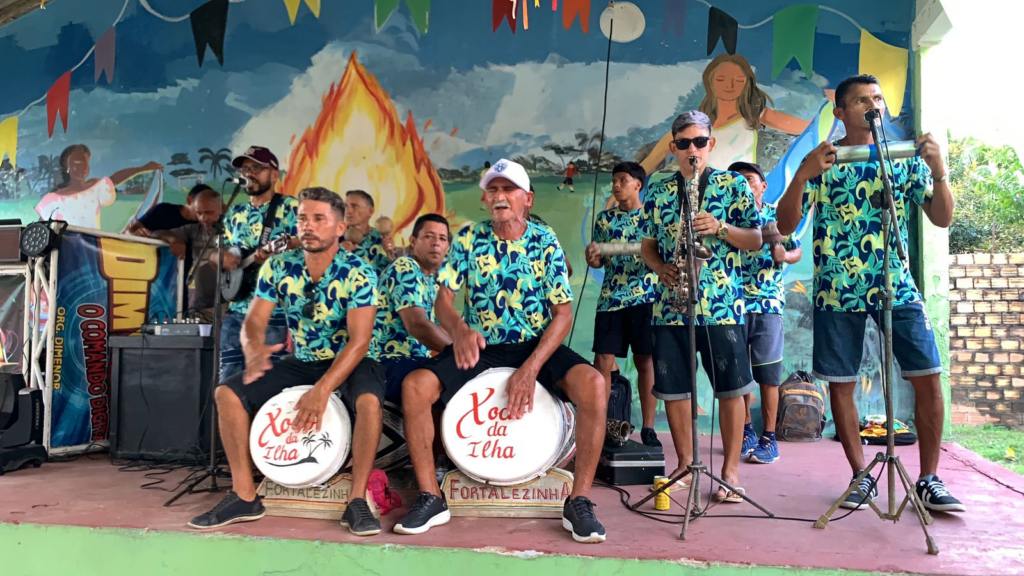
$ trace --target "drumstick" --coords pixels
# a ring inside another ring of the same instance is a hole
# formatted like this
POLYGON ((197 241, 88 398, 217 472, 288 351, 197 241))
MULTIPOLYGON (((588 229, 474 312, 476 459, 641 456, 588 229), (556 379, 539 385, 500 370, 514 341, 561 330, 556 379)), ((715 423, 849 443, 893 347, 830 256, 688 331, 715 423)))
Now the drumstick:
POLYGON ((641 254, 641 242, 608 242, 606 243, 595 243, 602 256, 637 255, 641 254))

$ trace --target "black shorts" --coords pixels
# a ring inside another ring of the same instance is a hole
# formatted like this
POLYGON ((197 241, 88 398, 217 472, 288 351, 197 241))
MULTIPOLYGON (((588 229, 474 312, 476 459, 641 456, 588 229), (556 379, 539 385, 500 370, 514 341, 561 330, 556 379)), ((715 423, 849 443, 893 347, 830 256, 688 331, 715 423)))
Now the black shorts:
MULTIPOLYGON (((247 385, 243 383, 244 372, 230 377, 221 384, 231 389, 241 401, 243 406, 251 416, 272 398, 287 388, 304 385, 315 385, 333 364, 334 359, 314 362, 304 362, 293 355, 289 355, 273 364, 273 368, 253 383, 247 385)), ((334 393, 339 394, 350 414, 356 415, 356 399, 365 394, 373 394, 383 406, 385 391, 385 377, 384 370, 378 361, 368 358, 363 358, 350 375, 334 393)))
POLYGON ((566 185, 573 186, 574 182, 573 183, 573 178, 569 177, 563 180, 562 185, 566 185))
MULTIPOLYGON (((442 388, 440 403, 445 406, 464 385, 488 369, 502 367, 517 369, 523 365, 536 347, 539 340, 522 343, 489 345, 481 351, 477 365, 468 370, 460 370, 456 365, 453 348, 450 344, 437 356, 426 362, 422 367, 434 373, 440 381, 442 388)), ((574 367, 581 364, 591 366, 589 362, 568 347, 560 345, 542 367, 538 374, 537 380, 548 392, 564 401, 570 400, 563 390, 556 385, 574 367)))
POLYGON ((634 355, 652 355, 654 343, 652 325, 653 303, 619 309, 614 311, 600 311, 596 313, 594 325, 593 352, 597 354, 611 354, 624 359, 627 355, 627 350, 631 348, 634 355))
MULTIPOLYGON (((724 399, 739 397, 755 390, 757 386, 752 377, 747 349, 746 326, 742 325, 695 326, 696 348, 705 372, 708 376, 714 391, 715 398, 724 399)), ((685 400, 692 398, 691 373, 689 355, 689 328, 685 326, 654 326, 654 348, 655 380, 653 396, 664 401, 685 400)))

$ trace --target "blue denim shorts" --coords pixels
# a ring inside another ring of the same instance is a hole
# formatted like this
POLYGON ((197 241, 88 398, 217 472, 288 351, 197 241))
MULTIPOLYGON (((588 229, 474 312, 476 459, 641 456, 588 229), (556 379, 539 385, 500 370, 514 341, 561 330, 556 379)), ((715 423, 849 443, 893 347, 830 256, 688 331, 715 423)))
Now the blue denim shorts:
MULTIPOLYGON (((841 312, 823 311, 815 308, 813 315, 813 375, 820 380, 841 383, 858 381, 867 321, 869 316, 878 324, 882 311, 858 312, 841 312)), ((892 314, 893 353, 903 379, 941 373, 942 367, 931 324, 924 311, 924 303, 919 301, 894 307, 892 314)))
POLYGON ((385 382, 385 399, 400 406, 402 398, 402 383, 407 375, 425 364, 429 358, 424 358, 404 356, 400 357, 387 358, 381 357, 380 362, 385 370, 386 377, 385 382))
MULTIPOLYGON (((240 336, 245 315, 234 312, 228 312, 223 319, 220 336, 221 346, 219 363, 220 369, 220 382, 224 382, 232 376, 244 371, 244 356, 240 340, 240 336)), ((269 345, 285 343, 287 339, 288 330, 284 319, 272 318, 266 332, 265 343, 269 345)), ((288 355, 287 350, 282 350, 272 355, 272 361, 276 363, 288 355)))

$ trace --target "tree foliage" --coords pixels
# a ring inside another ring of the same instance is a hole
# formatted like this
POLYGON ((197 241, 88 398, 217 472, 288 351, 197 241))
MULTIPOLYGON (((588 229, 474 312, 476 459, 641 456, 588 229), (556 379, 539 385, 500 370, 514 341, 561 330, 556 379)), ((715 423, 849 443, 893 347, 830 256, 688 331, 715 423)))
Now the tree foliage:
POLYGON ((1009 146, 996 147, 985 144, 973 138, 950 139, 949 154, 950 185, 956 206, 953 223, 950 229, 950 252, 955 254, 980 252, 1005 253, 1024 251, 1024 169, 1015 150, 1009 146))

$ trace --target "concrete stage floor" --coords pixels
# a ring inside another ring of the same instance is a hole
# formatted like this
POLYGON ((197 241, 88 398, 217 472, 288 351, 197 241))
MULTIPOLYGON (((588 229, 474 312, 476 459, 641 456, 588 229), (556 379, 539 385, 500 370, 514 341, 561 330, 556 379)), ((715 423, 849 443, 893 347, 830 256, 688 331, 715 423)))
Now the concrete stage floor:
MULTIPOLYGON (((395 511, 382 518, 385 533, 373 538, 357 538, 330 521, 268 517, 258 522, 230 526, 220 533, 264 538, 309 540, 377 546, 387 544, 509 552, 534 551, 547 554, 765 566, 788 566, 814 569, 937 574, 1014 574, 1024 572, 1024 517, 1016 514, 1024 505, 1024 479, 954 444, 945 444, 939 473, 954 494, 968 505, 968 512, 957 515, 938 513, 930 530, 942 552, 937 556, 927 555, 924 536, 914 515, 908 510, 898 524, 882 521, 867 509, 838 520, 846 511, 840 508, 826 530, 816 530, 807 522, 762 518, 750 504, 716 505, 707 517, 692 522, 687 542, 678 541, 679 526, 655 522, 629 512, 619 502, 618 492, 596 486, 592 496, 610 538, 602 545, 575 544, 557 520, 459 518, 422 536, 400 536, 389 532, 404 512, 395 511), (749 514, 756 518, 722 518, 726 515, 749 514)), ((221 495, 188 495, 170 508, 162 506, 169 493, 139 488, 148 480, 139 472, 121 472, 100 454, 70 462, 53 463, 0 476, 0 523, 120 528, 191 533, 184 522, 214 505, 221 495)), ((742 483, 749 495, 780 516, 813 520, 822 514, 845 487, 850 475, 839 444, 827 439, 813 444, 781 443, 782 458, 775 465, 742 464, 742 483)), ((917 476, 916 446, 897 449, 912 478, 917 476)), ((164 487, 173 487, 187 472, 182 470, 164 476, 164 487)), ((647 488, 629 487, 634 500, 647 488)), ((720 466, 721 450, 714 448, 715 467, 720 466)), ((879 449, 865 446, 865 453, 871 458, 879 449)), ((407 506, 414 494, 402 492, 407 506)), ((884 479, 879 505, 884 507, 884 479)), ((674 498, 684 502, 685 493, 676 493, 674 498)), ((680 512, 681 506, 673 504, 672 512, 680 512)), ((653 500, 644 507, 653 511, 653 500)))

